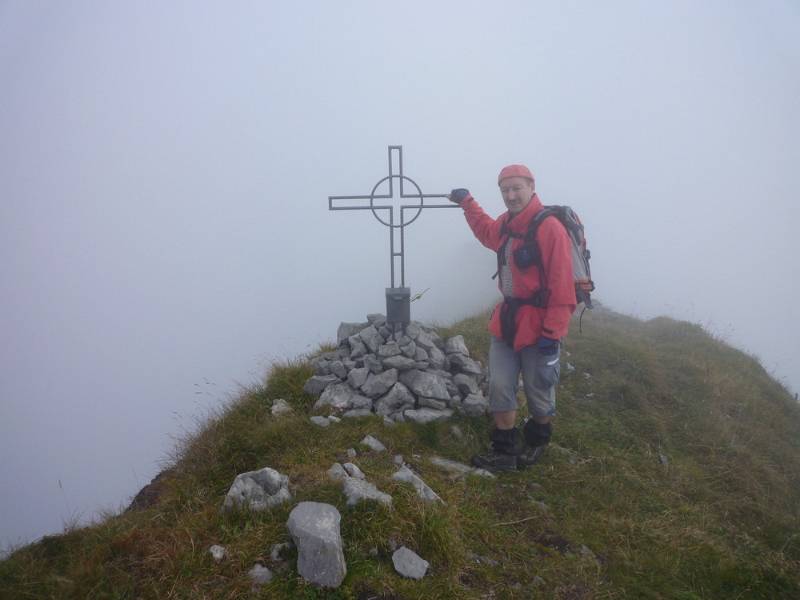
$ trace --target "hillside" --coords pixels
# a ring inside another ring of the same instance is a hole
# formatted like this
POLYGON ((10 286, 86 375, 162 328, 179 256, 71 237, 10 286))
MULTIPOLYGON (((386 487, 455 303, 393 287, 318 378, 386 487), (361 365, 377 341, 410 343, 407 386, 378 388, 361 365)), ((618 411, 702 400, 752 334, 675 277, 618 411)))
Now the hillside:
MULTIPOLYGON (((662 317, 644 322, 600 308, 584 316, 582 335, 575 323, 565 345, 562 373, 554 440, 541 463, 526 471, 492 478, 450 476, 428 463, 433 454, 462 462, 485 447, 487 419, 460 417, 444 423, 386 425, 377 417, 348 420, 322 430, 308 421, 314 399, 301 390, 312 369, 305 359, 275 365, 263 386, 247 391, 184 444, 146 503, 151 505, 20 548, 0 564, 0 598, 561 598, 566 599, 677 598, 800 598, 800 406, 752 358, 707 335, 699 326, 662 317), (348 574, 339 590, 318 590, 296 575, 294 550, 282 562, 270 559, 270 546, 290 539, 285 523, 293 506, 302 499, 331 503, 340 511, 348 574), (269 466, 290 476, 293 501, 262 513, 222 513, 219 508, 236 474, 269 466), (355 461, 375 484, 395 498, 391 509, 368 503, 347 508, 341 486, 327 478, 326 470, 369 433, 387 445, 389 453, 362 452, 355 461), (445 500, 443 505, 423 505, 411 488, 391 479, 397 453, 445 500), (401 578, 392 568, 391 551, 395 544, 407 546, 431 563, 427 576, 418 581, 401 578), (272 581, 253 594, 247 572, 257 560, 276 572, 272 581), (269 409, 276 398, 288 399, 295 413, 274 418, 269 409), (214 543, 227 547, 228 557, 217 564, 207 550, 214 543)), ((463 334, 474 357, 484 362, 488 347, 485 313, 443 329, 442 336, 463 334)))

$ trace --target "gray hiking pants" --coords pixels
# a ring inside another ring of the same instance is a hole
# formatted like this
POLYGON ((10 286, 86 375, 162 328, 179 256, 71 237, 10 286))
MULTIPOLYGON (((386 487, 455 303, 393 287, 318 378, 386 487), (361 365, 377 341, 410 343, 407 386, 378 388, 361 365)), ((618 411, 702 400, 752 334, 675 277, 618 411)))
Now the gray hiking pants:
POLYGON ((519 376, 521 371, 529 415, 542 417, 555 415, 556 386, 560 373, 560 346, 557 354, 545 355, 540 354, 535 346, 528 346, 517 352, 504 341, 492 336, 489 354, 489 412, 518 411, 517 393, 519 376))

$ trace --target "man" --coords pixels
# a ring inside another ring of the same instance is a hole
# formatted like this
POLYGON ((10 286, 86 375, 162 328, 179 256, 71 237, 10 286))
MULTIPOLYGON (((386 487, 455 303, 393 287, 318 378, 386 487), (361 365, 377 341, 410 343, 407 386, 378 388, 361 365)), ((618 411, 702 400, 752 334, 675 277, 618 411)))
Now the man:
POLYGON ((539 459, 552 434, 552 419, 555 413, 555 393, 559 377, 560 340, 567 332, 570 318, 576 306, 570 240, 561 222, 556 217, 547 217, 539 224, 534 241, 526 238, 529 225, 543 206, 536 193, 534 176, 526 166, 515 164, 503 168, 498 177, 498 183, 507 211, 496 220, 487 215, 467 189, 453 189, 449 199, 462 207, 468 224, 479 241, 498 255, 499 288, 505 299, 494 308, 489 325, 492 337, 489 354, 489 409, 495 422, 491 436, 491 449, 487 454, 474 456, 472 462, 476 466, 493 471, 511 471, 532 465, 539 459), (518 380, 521 371, 529 416, 521 430, 516 425, 518 380))

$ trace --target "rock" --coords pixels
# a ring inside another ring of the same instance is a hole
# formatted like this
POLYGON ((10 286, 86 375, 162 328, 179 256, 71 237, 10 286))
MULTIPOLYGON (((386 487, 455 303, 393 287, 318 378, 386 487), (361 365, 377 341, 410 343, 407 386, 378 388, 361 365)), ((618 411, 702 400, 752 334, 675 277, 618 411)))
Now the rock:
POLYGON ((271 409, 271 414, 274 416, 279 416, 287 414, 293 412, 292 407, 288 404, 286 400, 282 399, 277 399, 273 401, 271 409))
POLYGON ((464 434, 461 428, 457 425, 452 425, 450 428, 450 432, 453 437, 459 440, 465 439, 464 438, 464 434))
POLYGON ((451 354, 448 355, 451 365, 451 369, 459 372, 483 376, 483 370, 478 362, 461 354, 451 354))
POLYGON ((404 546, 394 552, 392 556, 392 560, 395 570, 402 576, 418 580, 425 576, 430 564, 408 548, 404 546))
POLYGON ((354 360, 364 356, 369 351, 361 338, 358 334, 354 334, 348 338, 348 343, 351 349, 350 356, 351 359, 354 360))
POLYGON ((364 474, 356 464, 349 462, 343 465, 344 470, 350 475, 348 476, 354 477, 358 479, 366 479, 364 474))
POLYGON ((340 463, 335 463, 328 469, 327 473, 330 478, 334 480, 343 480, 349 477, 349 475, 344 468, 340 463))
POLYGON ((452 474, 467 476, 471 474, 491 478, 495 477, 492 473, 483 469, 477 469, 468 465, 440 457, 434 456, 429 459, 432 464, 452 474))
POLYGON ((226 557, 227 553, 226 549, 220 545, 212 545, 209 549, 210 554, 211 554, 215 562, 220 562, 226 557))
POLYGON ((422 348, 417 346, 415 351, 415 355, 414 357, 415 361, 420 362, 428 362, 429 358, 428 352, 422 348))
POLYGON ((358 409, 352 409, 344 412, 342 415, 343 418, 357 418, 368 417, 373 415, 372 409, 362 408, 358 409))
POLYGON ((386 448, 381 442, 371 435, 367 435, 362 439, 360 443, 367 446, 372 450, 376 452, 381 452, 386 451, 386 448))
POLYGON ((388 340, 391 338, 392 334, 392 329, 386 325, 383 325, 378 328, 379 335, 380 334, 384 340, 388 340))
POLYGON ((399 355, 401 354, 401 350, 397 342, 392 341, 382 345, 378 348, 377 354, 379 358, 386 358, 399 355))
POLYGON ((341 345, 343 341, 347 340, 351 336, 358 333, 368 325, 368 323, 355 323, 341 322, 337 330, 337 344, 341 345))
POLYGON ((368 354, 364 356, 364 367, 368 368, 371 373, 378 374, 382 372, 383 368, 381 360, 373 354, 368 354))
POLYGON ((446 401, 449 400, 450 396, 447 390, 446 381, 441 377, 432 373, 414 369, 408 371, 402 372, 399 377, 400 381, 409 388, 410 391, 418 396, 432 398, 446 401))
POLYGON ((261 511, 292 499, 288 488, 289 482, 288 477, 269 467, 260 470, 239 474, 235 479, 224 500, 223 509, 229 510, 235 507, 248 508, 255 511, 261 511))
POLYGON ((462 409, 465 414, 472 417, 477 417, 485 415, 488 410, 488 400, 480 393, 467 395, 462 404, 462 409))
POLYGON ((347 370, 344 365, 342 361, 337 360, 330 363, 329 367, 332 374, 336 375, 340 379, 344 380, 347 376, 347 370))
POLYGON ((576 370, 574 366, 570 362, 566 362, 565 365, 565 373, 563 374, 567 375, 575 371, 576 370))
POLYGON ((406 327, 405 333, 412 339, 416 339, 419 334, 421 330, 420 326, 414 322, 410 322, 406 327))
POLYGON ((404 464, 404 460, 403 456, 398 454, 393 457, 393 463, 398 466, 403 466, 404 464))
POLYGON ((286 551, 290 550, 293 546, 293 543, 286 542, 282 543, 274 544, 271 548, 270 555, 270 559, 276 562, 282 560, 282 554, 286 551))
POLYGON ((446 359, 445 355, 439 348, 434 345, 432 348, 425 348, 429 356, 428 361, 433 369, 440 369, 444 368, 446 363, 446 359))
POLYGON ((330 415, 326 418, 328 419, 330 423, 337 423, 341 422, 341 419, 339 417, 332 415, 330 415))
POLYGON ((416 345, 413 341, 409 341, 409 343, 404 345, 400 345, 400 349, 403 355, 411 359, 415 358, 417 349, 416 345))
POLYGON ((361 387, 365 383, 370 371, 366 366, 361 368, 355 368, 351 370, 347 376, 347 382, 352 388, 357 389, 361 387))
MULTIPOLYGON (((341 516, 338 510, 332 505, 314 502, 301 502, 291 512, 287 522, 287 526, 298 550, 297 571, 305 580, 322 587, 337 588, 342 582, 347 572, 340 529, 341 516)), ((358 481, 350 479, 346 481, 358 481)))
POLYGON ((270 582, 273 576, 272 572, 266 567, 260 564, 255 564, 248 572, 249 577, 252 581, 254 585, 263 585, 270 582))
POLYGON ((399 371, 403 371, 416 368, 417 362, 414 360, 405 356, 398 355, 387 358, 383 360, 383 367, 390 369, 395 369, 399 371))
POLYGON ((374 405, 376 413, 380 415, 389 415, 400 410, 407 408, 413 408, 415 401, 414 397, 405 385, 398 382, 383 396, 375 401, 374 405))
POLYGON ((443 410, 448 408, 448 404, 440 400, 436 400, 431 398, 426 398, 422 397, 418 399, 420 408, 430 408, 438 410, 443 410))
POLYGON ((397 369, 390 369, 377 375, 373 373, 369 374, 366 381, 360 388, 366 396, 373 398, 377 398, 387 393, 398 380, 398 373, 397 369))
POLYGON ((398 346, 402 347, 408 345, 414 341, 407 335, 401 331, 399 331, 394 333, 393 339, 397 342, 398 346))
POLYGON ((419 409, 411 409, 404 411, 403 415, 407 419, 422 424, 440 420, 446 419, 452 416, 453 412, 451 409, 439 410, 428 408, 421 408, 419 409))
POLYGON ((433 348, 437 348, 433 337, 427 332, 423 330, 420 330, 416 337, 412 336, 416 344, 424 349, 430 353, 433 348))
POLYGON ((330 421, 327 417, 323 416, 310 416, 310 421, 314 424, 321 427, 327 427, 330 425, 330 421))
POLYGON ((317 396, 323 392, 329 385, 338 382, 339 380, 337 376, 330 374, 332 375, 317 375, 313 376, 307 380, 304 386, 303 391, 309 394, 317 396))
POLYGON ((365 480, 349 477, 344 480, 343 491, 347 498, 347 505, 352 506, 362 501, 373 500, 387 506, 391 506, 392 500, 391 496, 379 490, 371 483, 365 480))
POLYGON ((357 451, 353 448, 349 448, 346 450, 346 454, 348 458, 353 459, 357 456, 357 451))
POLYGON ((389 426, 392 427, 396 425, 395 421, 392 420, 388 415, 384 415, 383 418, 383 422, 385 426, 389 426))
POLYGON ((318 410, 328 405, 335 410, 342 411, 350 409, 371 408, 372 404, 372 400, 357 393, 345 382, 330 385, 324 390, 314 405, 314 409, 318 410))
POLYGON ((474 378, 464 373, 458 373, 453 378, 453 382, 457 387, 459 392, 465 396, 478 392, 479 388, 477 383, 474 378))
POLYGON ((406 466, 404 464, 392 477, 393 479, 399 481, 411 484, 422 499, 428 502, 438 501, 443 502, 441 498, 418 476, 406 466))
POLYGON ((329 375, 330 371, 329 367, 330 361, 320 357, 318 357, 311 360, 310 363, 314 370, 315 375, 329 375))
POLYGON ((380 327, 386 323, 386 316, 380 313, 372 313, 367 315, 368 322, 376 327, 380 327))
POLYGON ((370 325, 359 332, 359 335, 371 353, 377 353, 378 349, 384 342, 383 338, 374 326, 370 325))
POLYGON ((445 343, 445 353, 449 355, 455 353, 460 354, 465 356, 469 356, 469 352, 467 348, 462 335, 457 335, 448 339, 445 343))

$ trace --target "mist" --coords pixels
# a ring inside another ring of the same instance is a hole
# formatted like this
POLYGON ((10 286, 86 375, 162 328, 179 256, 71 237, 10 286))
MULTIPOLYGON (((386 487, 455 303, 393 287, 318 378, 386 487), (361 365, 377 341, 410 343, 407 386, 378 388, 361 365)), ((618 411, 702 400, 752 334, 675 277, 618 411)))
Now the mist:
MULTIPOLYGON (((712 333, 754 356, 792 392, 800 390, 800 336, 795 238, 800 157, 800 9, 795 3, 672 2, 659 6, 642 3, 408 2, 403 4, 305 2, 303 8, 275 3, 58 3, 0 2, 0 484, 0 546, 22 543, 119 509, 165 465, 175 443, 245 387, 262 381, 272 362, 302 355, 335 338, 337 324, 384 310, 384 288, 389 285, 389 231, 367 211, 330 212, 328 195, 366 194, 387 174, 387 145, 403 145, 404 171, 428 194, 465 186, 494 217, 505 210, 495 180, 502 165, 520 162, 531 167, 543 203, 572 205, 586 226, 598 299, 608 307, 644 318, 665 315, 701 323, 712 333)), ((459 210, 427 210, 406 232, 406 282, 414 293, 427 290, 412 306, 413 319, 447 324, 486 308, 497 298, 494 257, 473 238, 459 210)))

